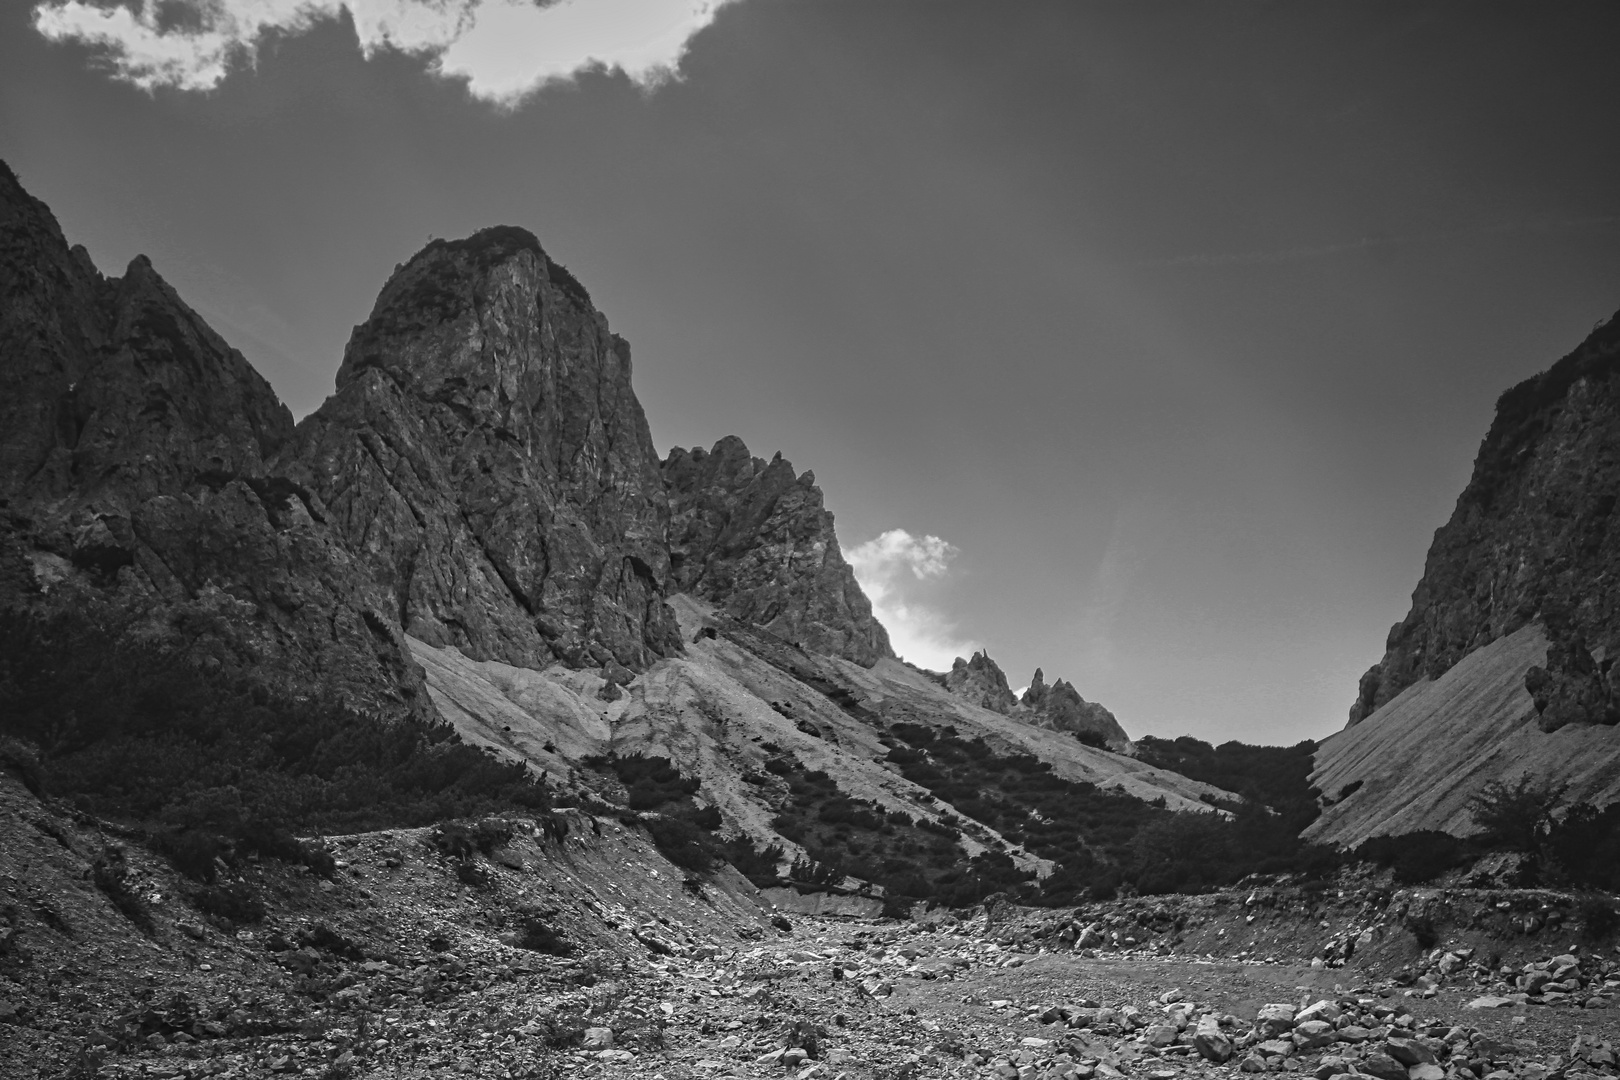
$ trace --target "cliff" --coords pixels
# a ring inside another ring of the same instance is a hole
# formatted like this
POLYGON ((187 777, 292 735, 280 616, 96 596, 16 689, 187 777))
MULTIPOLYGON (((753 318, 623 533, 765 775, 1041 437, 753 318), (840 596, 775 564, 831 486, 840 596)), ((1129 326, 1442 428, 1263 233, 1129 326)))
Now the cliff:
POLYGON ((676 625, 664 602, 669 576, 668 507, 647 423, 631 386, 631 353, 576 281, 522 229, 501 226, 460 241, 433 241, 386 283, 367 322, 355 329, 338 372, 336 394, 302 422, 279 461, 324 501, 335 527, 390 598, 398 619, 412 636, 437 646, 454 645, 472 657, 537 668, 558 659, 576 667, 616 662, 637 671, 680 648, 676 625))
POLYGON ((839 656, 866 666, 893 655, 888 638, 844 558, 813 473, 799 474, 778 454, 769 462, 751 456, 742 441, 734 436, 720 440, 712 451, 673 449, 662 465, 670 505, 670 557, 673 588, 718 604, 730 617, 759 626, 810 651, 839 656))
POLYGON ((427 709, 418 672, 382 599, 326 527, 318 500, 267 463, 292 434, 292 418, 262 377, 184 304, 144 257, 135 258, 121 278, 103 278, 82 248, 69 249, 50 211, 0 165, 0 170, 0 424, 0 602, 11 618, 46 619, 63 614, 117 627, 184 651, 203 665, 299 692, 317 688, 374 713, 427 709))
POLYGON ((1536 621, 1543 625, 1549 641, 1546 663, 1528 676, 1541 728, 1549 732, 1569 723, 1616 723, 1620 673, 1612 667, 1620 637, 1620 521, 1614 516, 1620 484, 1620 318, 1612 318, 1548 370, 1503 393, 1469 480, 1449 521, 1436 532, 1407 617, 1390 630, 1384 658, 1363 676, 1349 722, 1354 726, 1419 680, 1438 678, 1469 653, 1536 621))

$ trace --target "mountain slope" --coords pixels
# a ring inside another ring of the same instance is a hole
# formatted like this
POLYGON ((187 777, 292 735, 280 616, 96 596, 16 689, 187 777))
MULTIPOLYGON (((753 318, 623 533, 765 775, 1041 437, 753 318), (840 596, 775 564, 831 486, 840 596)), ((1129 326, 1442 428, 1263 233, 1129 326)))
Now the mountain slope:
POLYGON ((1620 491, 1620 319, 1601 324, 1579 347, 1545 371, 1503 393, 1468 482, 1449 521, 1437 531, 1407 617, 1390 630, 1385 657, 1363 676, 1349 722, 1358 723, 1418 680, 1437 678, 1468 653, 1535 621, 1546 625, 1550 643, 1547 683, 1537 694, 1537 711, 1544 730, 1572 722, 1615 723, 1620 715, 1614 703, 1620 672, 1590 654, 1597 649, 1612 658, 1620 645, 1620 520, 1614 516, 1620 491))
POLYGON ((252 679, 289 693, 319 689, 371 712, 415 716, 430 708, 389 607, 325 523, 318 501, 268 464, 292 434, 292 418, 262 377, 185 305, 142 256, 119 279, 102 278, 81 248, 70 251, 52 215, 0 165, 0 405, 0 603, 10 618, 42 620, 61 614, 122 627, 143 640, 183 651, 204 668, 252 679))
POLYGON ((897 659, 843 555, 814 475, 752 456, 737 438, 658 459, 631 384, 630 352, 580 285, 524 230, 504 226, 429 245, 395 271, 346 349, 333 396, 296 427, 266 382, 138 258, 121 279, 107 280, 66 244, 48 211, 5 173, 0 184, 0 283, 9 299, 0 328, 0 484, 0 638, 0 734, 34 741, 67 790, 173 844, 200 830, 208 843, 260 843, 267 829, 325 828, 334 820, 417 825, 441 810, 542 805, 553 796, 633 813, 688 870, 728 857, 762 879, 798 861, 797 884, 847 891, 879 879, 909 895, 967 903, 1068 866, 1059 900, 1090 887, 1081 872, 1156 858, 1134 832, 1218 829, 1225 792, 1079 741, 1093 735, 1129 750, 1115 718, 1064 683, 1038 679, 1018 704, 986 656, 980 665, 1001 693, 984 709, 897 659), (94 695, 94 723, 75 714, 94 695))
POLYGON ((1426 829, 1470 832, 1467 799, 1489 782, 1527 776, 1550 783, 1570 782, 1572 798, 1606 802, 1620 796, 1620 670, 1612 665, 1620 645, 1620 376, 1619 316, 1599 326, 1580 346, 1549 369, 1502 394, 1470 479, 1449 521, 1437 531, 1407 617, 1390 630, 1385 657, 1363 676, 1347 729, 1322 743, 1312 781, 1332 800, 1350 784, 1361 788, 1327 806, 1309 835, 1348 844, 1372 835, 1426 829))
POLYGON ((1542 628, 1533 624, 1475 650, 1437 679, 1417 681, 1367 719, 1321 742, 1311 782, 1333 800, 1305 833, 1310 838, 1351 848, 1371 836, 1437 829, 1464 836, 1473 831, 1468 799, 1490 781, 1527 775, 1539 781, 1570 784, 1568 798, 1603 805, 1620 797, 1620 727, 1569 724, 1552 733, 1542 732, 1534 721, 1534 703, 1524 684, 1526 671, 1545 660, 1548 644, 1542 628))

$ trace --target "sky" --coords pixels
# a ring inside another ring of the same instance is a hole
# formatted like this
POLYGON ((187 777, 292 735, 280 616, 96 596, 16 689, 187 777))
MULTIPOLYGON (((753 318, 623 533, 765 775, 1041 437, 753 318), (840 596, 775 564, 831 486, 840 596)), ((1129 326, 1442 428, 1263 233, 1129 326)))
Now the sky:
POLYGON ((968 1, 948 0, 169 0, 0 4, 0 154, 109 274, 140 252, 305 415, 330 393, 344 344, 392 269, 428 241, 499 223, 527 226, 579 278, 634 351, 636 388, 661 451, 736 436, 817 475, 847 554, 904 656, 934 669, 984 647, 1018 688, 1040 667, 1111 709, 1129 733, 1287 744, 1337 731, 1391 625, 1406 614, 1432 533, 1450 514, 1501 391, 1553 363, 1620 306, 1619 6, 1612 4, 968 1))

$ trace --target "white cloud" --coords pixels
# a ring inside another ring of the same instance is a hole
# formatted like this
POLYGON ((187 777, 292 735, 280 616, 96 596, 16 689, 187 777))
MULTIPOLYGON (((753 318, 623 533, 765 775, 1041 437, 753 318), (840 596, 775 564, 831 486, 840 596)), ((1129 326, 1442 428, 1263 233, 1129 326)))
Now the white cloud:
POLYGON ((366 57, 387 50, 426 57, 434 74, 465 81, 472 95, 509 106, 545 84, 568 80, 591 68, 619 71, 642 86, 653 86, 673 76, 692 36, 712 22, 718 9, 733 0, 304 0, 132 0, 115 7, 89 0, 44 0, 34 8, 35 29, 53 41, 76 41, 102 50, 114 76, 148 90, 163 86, 198 91, 215 88, 234 66, 254 63, 260 44, 272 33, 296 34, 348 12, 366 57))
POLYGON ((896 653, 911 663, 932 670, 947 671, 956 656, 967 656, 982 647, 977 641, 957 636, 956 625, 938 610, 915 597, 919 584, 942 579, 948 572, 948 563, 959 553, 955 547, 939 537, 928 535, 917 537, 902 529, 893 529, 851 549, 846 556, 861 587, 871 601, 875 615, 888 631, 896 653))

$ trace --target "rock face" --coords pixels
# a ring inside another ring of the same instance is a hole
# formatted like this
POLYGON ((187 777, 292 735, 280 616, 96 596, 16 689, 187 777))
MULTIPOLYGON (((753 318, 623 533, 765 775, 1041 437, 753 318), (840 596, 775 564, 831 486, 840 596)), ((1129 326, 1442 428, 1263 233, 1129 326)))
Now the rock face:
POLYGON ((426 708, 420 677, 380 596, 324 526, 319 501, 266 463, 292 435, 292 417, 260 376, 177 297, 144 258, 135 259, 121 279, 103 279, 81 247, 70 251, 53 216, 0 164, 0 459, 0 603, 15 617, 47 618, 63 612, 111 623, 138 624, 143 639, 170 643, 217 667, 273 683, 325 690, 373 711, 426 708))
POLYGON ((1011 713, 1019 700, 1010 688, 1003 672, 985 651, 975 652, 969 661, 956 656, 951 671, 945 675, 946 688, 967 702, 1005 715, 1011 713))
POLYGON ((1543 623, 1549 640, 1546 663, 1531 669, 1526 679, 1541 727, 1548 732, 1570 723, 1614 723, 1620 719, 1620 670, 1614 667, 1620 636, 1620 456, 1620 316, 1598 327, 1579 347, 1548 370, 1503 393, 1468 483, 1449 521, 1437 531, 1407 617, 1390 630, 1385 657, 1363 676, 1349 722, 1355 725, 1420 680, 1437 678, 1469 653, 1533 622, 1543 623))
POLYGON ((559 659, 575 667, 613 662, 638 670, 680 648, 676 624, 664 601, 670 575, 667 538, 669 511, 647 423, 630 385, 630 352, 576 281, 525 230, 498 226, 461 241, 434 241, 398 270, 384 288, 368 321, 354 331, 337 378, 337 393, 303 422, 278 461, 324 501, 335 527, 391 599, 393 613, 411 635, 436 646, 456 645, 471 657, 536 668, 559 659))
POLYGON ((669 530, 671 590, 688 592, 720 606, 729 616, 761 627, 808 650, 840 656, 866 666, 893 655, 885 629, 873 617, 870 604, 843 557, 823 497, 810 471, 800 475, 778 454, 769 462, 751 456, 741 440, 733 436, 720 440, 712 451, 673 449, 662 465, 671 515, 669 530))
POLYGON ((1037 668, 1030 684, 1012 715, 1038 726, 1097 738, 1110 748, 1130 746, 1128 737, 1111 712, 1100 704, 1086 701, 1073 686, 1060 678, 1049 687, 1045 684, 1043 670, 1037 668))

